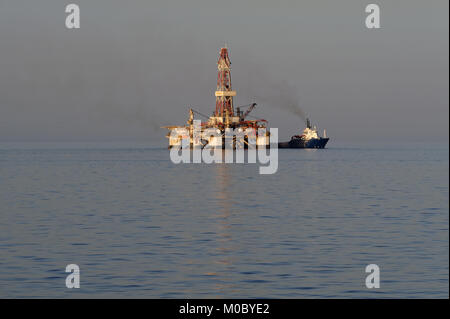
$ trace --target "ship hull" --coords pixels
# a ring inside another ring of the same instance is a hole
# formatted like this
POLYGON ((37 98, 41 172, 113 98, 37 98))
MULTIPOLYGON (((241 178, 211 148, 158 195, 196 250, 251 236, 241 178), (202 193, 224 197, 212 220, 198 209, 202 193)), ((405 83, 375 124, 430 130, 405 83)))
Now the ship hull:
POLYGON ((329 139, 330 138, 321 138, 323 137, 316 139, 304 140, 299 138, 297 139, 292 139, 291 141, 287 142, 282 142, 278 143, 278 148, 316 148, 321 149, 325 148, 326 145, 329 139))

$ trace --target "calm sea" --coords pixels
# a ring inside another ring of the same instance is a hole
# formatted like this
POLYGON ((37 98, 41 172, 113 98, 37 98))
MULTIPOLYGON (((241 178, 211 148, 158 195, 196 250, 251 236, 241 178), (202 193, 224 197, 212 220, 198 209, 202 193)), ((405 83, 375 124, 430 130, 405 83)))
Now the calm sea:
POLYGON ((108 144, 0 144, 0 297, 46 297, 229 298, 363 298, 424 297, 449 298, 449 144, 415 145, 341 145, 331 142, 326 150, 279 150, 279 171, 273 175, 258 175, 259 164, 171 164, 167 148, 146 145, 108 144), (76 263, 81 269, 81 289, 66 289, 65 266, 76 263), (368 290, 365 285, 365 266, 376 263, 380 269, 381 288, 368 290))

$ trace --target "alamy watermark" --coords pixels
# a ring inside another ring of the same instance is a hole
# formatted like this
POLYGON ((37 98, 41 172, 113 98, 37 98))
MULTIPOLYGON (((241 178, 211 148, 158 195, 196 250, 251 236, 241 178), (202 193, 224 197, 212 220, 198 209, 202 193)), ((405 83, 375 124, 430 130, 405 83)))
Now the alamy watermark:
POLYGON ((80 27, 80 7, 76 4, 70 4, 66 6, 65 12, 68 13, 65 23, 66 24, 66 28, 71 29, 79 29, 80 27))
POLYGON ((269 143, 275 146, 273 149, 267 142, 268 133, 266 128, 258 128, 234 129, 226 128, 224 132, 215 128, 201 129, 201 121, 194 120, 192 136, 192 142, 191 139, 189 129, 185 128, 170 131, 170 138, 176 139, 181 136, 181 143, 177 145, 173 145, 170 150, 170 158, 172 162, 176 164, 183 163, 245 163, 245 153, 247 156, 247 163, 256 163, 258 159, 260 164, 265 165, 259 167, 259 174, 273 174, 277 172, 278 168, 278 128, 270 128, 270 136, 269 143), (262 139, 263 143, 258 143, 258 138, 262 139), (205 140, 205 144, 201 143, 205 140))
POLYGON ((379 5, 375 4, 370 4, 366 6, 365 13, 369 13, 366 18, 365 23, 367 28, 370 29, 378 29, 381 27, 380 24, 380 9, 379 5))
MULTIPOLYGON (((381 27, 380 20, 380 6, 377 4, 368 4, 365 8, 365 12, 368 13, 365 20, 365 24, 368 29, 378 29, 381 27)), ((66 6, 65 11, 67 14, 65 24, 68 29, 80 29, 80 9, 79 5, 71 3, 66 6)))
POLYGON ((370 264, 366 266, 365 271, 365 272, 370 274, 366 277, 365 285, 366 284, 367 289, 380 288, 380 269, 378 265, 376 264, 370 264))
POLYGON ((76 264, 70 264, 66 266, 66 273, 70 273, 66 278, 66 287, 70 289, 75 288, 80 288, 80 269, 78 265, 76 264))

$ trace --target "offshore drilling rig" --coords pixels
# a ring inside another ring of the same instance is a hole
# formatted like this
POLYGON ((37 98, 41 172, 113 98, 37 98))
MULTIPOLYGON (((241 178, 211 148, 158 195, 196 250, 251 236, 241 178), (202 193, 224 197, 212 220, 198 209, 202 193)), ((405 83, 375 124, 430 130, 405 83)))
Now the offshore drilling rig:
POLYGON ((231 63, 228 54, 228 49, 224 47, 220 51, 218 62, 218 69, 217 88, 215 92, 216 102, 215 110, 209 118, 199 112, 192 109, 189 110, 189 118, 186 125, 182 126, 165 126, 169 131, 166 137, 169 138, 169 149, 175 146, 181 147, 183 139, 189 139, 191 148, 198 147, 202 148, 208 145, 215 148, 225 148, 227 139, 226 141, 225 137, 227 129, 231 129, 238 133, 232 140, 231 148, 269 147, 270 143, 269 133, 266 129, 267 121, 263 119, 249 120, 246 119, 250 112, 256 107, 256 103, 245 105, 234 109, 233 99, 236 95, 236 91, 232 91, 231 78, 231 63), (194 113, 206 117, 207 121, 201 123, 200 128, 201 132, 215 131, 215 135, 203 134, 194 134, 195 128, 194 117, 194 113), (246 107, 245 112, 241 109, 246 107), (253 143, 248 143, 250 139, 253 143))

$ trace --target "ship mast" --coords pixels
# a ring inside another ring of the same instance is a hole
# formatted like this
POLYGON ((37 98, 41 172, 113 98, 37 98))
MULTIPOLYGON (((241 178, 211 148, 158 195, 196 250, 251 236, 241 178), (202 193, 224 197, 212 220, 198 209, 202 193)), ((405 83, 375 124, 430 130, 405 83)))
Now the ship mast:
POLYGON ((227 48, 221 48, 218 63, 218 71, 217 90, 215 91, 216 101, 216 106, 215 117, 222 117, 222 123, 229 125, 230 117, 234 116, 233 100, 233 96, 236 96, 236 91, 233 91, 231 85, 231 71, 230 67, 231 63, 228 56, 228 52, 227 48))

